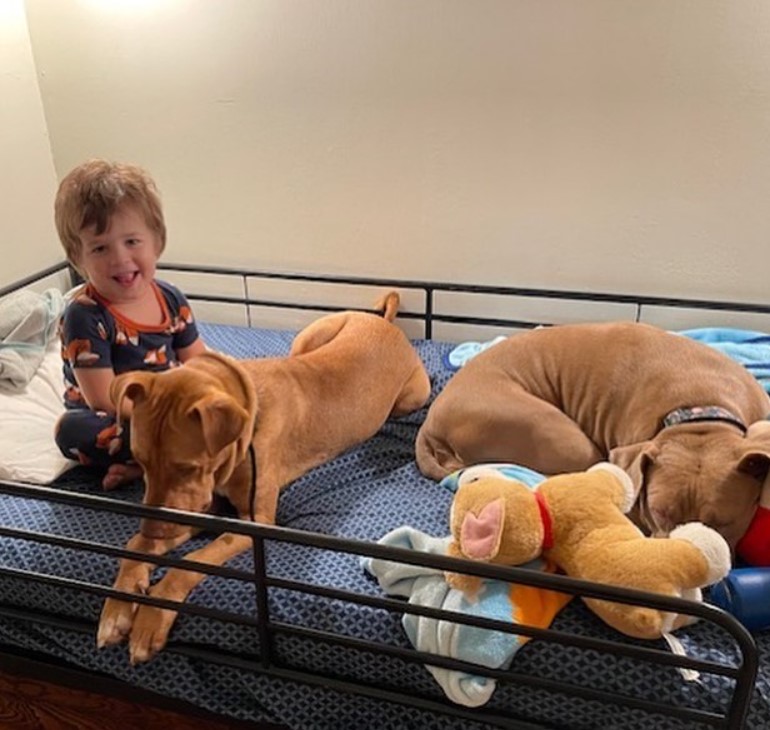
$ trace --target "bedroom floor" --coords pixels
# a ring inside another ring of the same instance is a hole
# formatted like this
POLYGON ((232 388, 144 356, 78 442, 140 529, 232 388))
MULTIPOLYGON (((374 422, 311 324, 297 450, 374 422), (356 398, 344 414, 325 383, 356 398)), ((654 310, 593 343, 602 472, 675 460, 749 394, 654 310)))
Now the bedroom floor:
MULTIPOLYGON (((0 672, 0 730, 235 730, 248 727, 255 729, 254 724, 222 722, 193 717, 136 703, 79 690, 41 682, 0 672)), ((263 730, 272 730, 266 726, 263 730)))

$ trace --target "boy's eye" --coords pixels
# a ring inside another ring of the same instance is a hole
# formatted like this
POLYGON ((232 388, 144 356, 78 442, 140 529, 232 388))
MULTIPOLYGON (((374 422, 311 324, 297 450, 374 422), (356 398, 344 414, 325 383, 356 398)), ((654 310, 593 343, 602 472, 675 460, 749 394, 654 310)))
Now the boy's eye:
POLYGON ((91 253, 97 254, 102 253, 105 249, 106 247, 102 245, 98 245, 100 246, 95 246, 91 248, 91 253))

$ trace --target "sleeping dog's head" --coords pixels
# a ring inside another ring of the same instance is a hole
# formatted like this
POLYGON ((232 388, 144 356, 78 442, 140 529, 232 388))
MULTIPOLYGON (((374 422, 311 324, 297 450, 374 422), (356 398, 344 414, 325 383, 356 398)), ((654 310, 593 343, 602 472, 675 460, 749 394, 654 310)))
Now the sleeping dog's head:
MULTIPOLYGON (((113 381, 110 394, 118 413, 126 413, 126 401, 130 402, 131 449, 133 456, 144 471, 145 489, 144 504, 205 513, 210 508, 217 482, 228 477, 242 456, 244 438, 249 441, 252 418, 248 411, 222 386, 222 382, 207 372, 185 366, 160 373, 132 372, 120 375, 113 381)), ((170 539, 188 528, 174 523, 142 519, 141 531, 147 538, 170 539)))
POLYGON ((751 426, 746 435, 730 424, 715 422, 685 423, 663 429, 653 440, 614 449, 610 452, 610 461, 624 468, 632 477, 638 494, 636 505, 631 515, 640 526, 653 534, 667 534, 677 525, 693 521, 700 521, 720 532, 733 548, 746 531, 755 513, 763 483, 770 467, 770 423, 760 422, 751 426))

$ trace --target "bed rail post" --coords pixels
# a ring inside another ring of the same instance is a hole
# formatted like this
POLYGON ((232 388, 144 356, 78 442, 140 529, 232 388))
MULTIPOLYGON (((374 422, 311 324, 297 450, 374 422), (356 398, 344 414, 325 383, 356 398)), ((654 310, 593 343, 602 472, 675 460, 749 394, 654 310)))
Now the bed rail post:
POLYGON ((433 337, 433 318, 434 304, 433 300, 434 290, 432 286, 424 286, 425 296, 425 304, 424 327, 424 338, 430 341, 433 337))
POLYGON ((267 669, 272 665, 272 637, 270 627, 270 623, 268 599, 268 581, 265 556, 264 538, 260 536, 252 536, 252 549, 254 564, 254 583, 256 594, 256 598, 258 625, 258 632, 260 644, 260 649, 259 653, 262 666, 267 669))
POLYGON ((245 301, 246 317, 247 327, 252 328, 251 312, 250 295, 248 283, 248 277, 245 273, 241 276, 242 281, 244 297, 245 301))
POLYGON ((728 728, 739 730, 744 727, 748 717, 752 695, 754 690, 759 669, 759 661, 755 642, 753 636, 740 624, 735 630, 731 631, 731 635, 738 645, 740 654, 740 662, 737 673, 736 680, 728 710, 725 716, 726 724, 728 728))

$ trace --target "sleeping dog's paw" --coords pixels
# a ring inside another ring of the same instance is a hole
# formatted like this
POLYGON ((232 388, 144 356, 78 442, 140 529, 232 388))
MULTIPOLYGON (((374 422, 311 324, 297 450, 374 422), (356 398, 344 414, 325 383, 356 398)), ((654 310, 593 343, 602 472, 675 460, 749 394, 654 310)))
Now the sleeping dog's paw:
POLYGON ((97 635, 97 647, 101 648, 121 643, 130 633, 136 608, 136 604, 109 598, 105 602, 101 615, 97 635))
POLYGON ((130 661, 132 665, 148 661, 154 657, 166 644, 169 633, 177 617, 177 612, 170 610, 148 605, 141 605, 137 611, 131 632, 129 642, 130 661))

